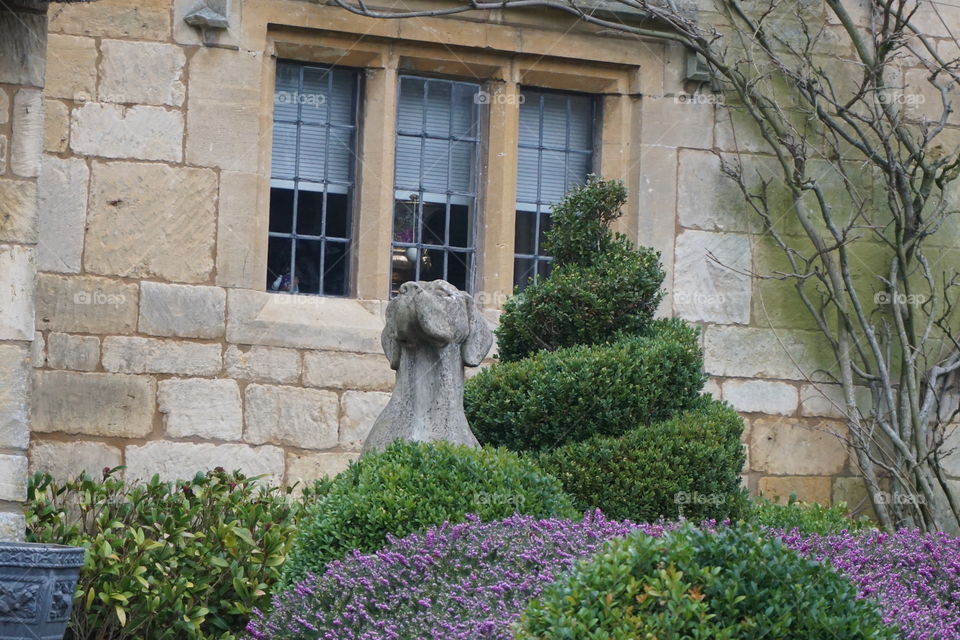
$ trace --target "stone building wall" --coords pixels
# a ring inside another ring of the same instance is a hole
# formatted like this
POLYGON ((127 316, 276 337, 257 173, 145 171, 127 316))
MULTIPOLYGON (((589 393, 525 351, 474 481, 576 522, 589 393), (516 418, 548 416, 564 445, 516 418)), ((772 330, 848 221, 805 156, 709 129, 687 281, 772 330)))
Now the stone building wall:
POLYGON ((46 29, 46 3, 24 0, 0 5, 0 297, 0 447, 0 540, 20 539, 24 533, 20 502, 25 501, 28 468, 29 422, 30 350, 34 334, 34 286, 36 274, 37 214, 37 177, 40 170, 42 125, 41 89, 43 85, 46 29))
MULTIPOLYGON (((711 392, 733 404, 745 416, 748 460, 743 479, 754 492, 816 500, 859 500, 863 493, 849 454, 834 434, 844 430, 835 387, 819 383, 812 372, 833 360, 784 288, 745 275, 776 263, 720 171, 714 151, 734 150, 729 113, 714 101, 687 99, 684 51, 661 42, 627 40, 525 11, 405 21, 367 21, 330 6, 283 0, 230 3, 228 29, 211 48, 181 19, 194 5, 188 0, 101 0, 90 6, 57 6, 50 14, 42 171, 39 180, 40 214, 31 467, 61 474, 125 464, 128 476, 174 478, 220 464, 288 482, 337 471, 356 455, 364 435, 388 397, 393 378, 378 345, 388 281, 391 187, 360 177, 361 222, 355 300, 264 293, 273 71, 277 56, 369 68, 362 131, 365 174, 392 174, 392 95, 398 64, 455 75, 485 69, 494 95, 515 96, 521 83, 604 93, 601 173, 626 180, 632 196, 622 231, 662 252, 670 295, 662 309, 701 325, 711 392)), ((482 225, 486 249, 478 285, 492 318, 512 283, 514 177, 506 162, 486 174, 482 225)), ((489 154, 515 158, 516 120, 506 99, 491 104, 489 154)), ((757 139, 738 129, 736 139, 759 162, 757 139)), ((960 25, 960 10, 940 9, 960 25)))

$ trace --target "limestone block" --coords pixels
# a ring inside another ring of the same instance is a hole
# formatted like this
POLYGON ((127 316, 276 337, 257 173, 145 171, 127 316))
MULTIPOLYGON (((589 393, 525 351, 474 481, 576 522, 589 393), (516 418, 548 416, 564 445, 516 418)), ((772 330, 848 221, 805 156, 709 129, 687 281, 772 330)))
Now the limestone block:
POLYGON ((43 107, 42 92, 37 89, 20 89, 14 96, 12 119, 13 132, 10 147, 10 168, 13 173, 21 177, 34 178, 38 176, 40 169, 44 132, 43 123, 43 107))
POLYGON ((317 351, 304 354, 304 383, 309 386, 324 388, 347 389, 377 391, 388 391, 392 389, 395 381, 396 375, 386 358, 380 355, 317 351))
POLYGON ((835 477, 833 481, 832 500, 834 504, 845 503, 853 517, 865 515, 875 520, 876 516, 871 499, 868 494, 864 480, 860 477, 835 477))
POLYGON ((796 412, 798 404, 798 393, 797 388, 787 383, 758 380, 728 380, 723 385, 723 398, 728 402, 738 411, 748 413, 754 412, 775 415, 791 415, 796 412))
POLYGON ((825 368, 835 370, 835 358, 820 333, 807 331, 784 331, 747 327, 721 326, 707 326, 704 335, 705 370, 712 376, 798 380, 804 379, 808 376, 815 380, 823 380, 828 377, 816 371, 825 368))
POLYGON ((960 6, 935 2, 917 3, 917 10, 911 19, 911 23, 921 32, 930 37, 956 38, 956 25, 960 23, 960 6))
POLYGON ((46 82, 44 90, 47 97, 60 98, 81 102, 88 102, 95 99, 97 80, 96 64, 98 56, 96 42, 93 38, 51 33, 48 37, 46 82))
POLYGON ((259 189, 261 177, 255 174, 229 172, 225 171, 220 174, 220 184, 217 241, 217 284, 228 287, 257 288, 262 285, 267 268, 267 231, 268 217, 261 214, 265 209, 260 208, 260 194, 259 189))
POLYGON ((112 469, 122 464, 122 454, 120 448, 97 442, 79 441, 75 440, 66 442, 58 441, 34 439, 30 448, 30 473, 47 472, 57 480, 66 481, 75 478, 83 472, 87 472, 94 478, 100 478, 104 468, 112 469))
POLYGON ((113 38, 117 37, 133 39, 154 40, 168 40, 171 32, 169 0, 105 0, 96 4, 92 3, 84 5, 64 4, 55 6, 50 12, 50 31, 53 32, 113 38))
POLYGON ((944 472, 948 475, 956 478, 960 478, 960 424, 953 424, 945 426, 945 436, 943 444, 940 449, 941 453, 941 461, 944 472))
MULTIPOLYGON (((843 387, 841 385, 820 383, 822 384, 803 384, 800 389, 800 415, 814 417, 825 417, 839 419, 846 419, 843 387)), ((856 387, 855 394, 857 406, 865 416, 872 409, 872 400, 870 390, 864 387, 856 387)))
POLYGON ((101 102, 142 104, 180 107, 185 99, 185 86, 181 78, 186 59, 183 49, 177 45, 110 40, 104 40, 101 44, 102 58, 100 64, 101 81, 98 98, 101 102))
POLYGON ((749 274, 751 269, 751 245, 749 235, 725 234, 688 230, 677 236, 675 252, 673 302, 676 315, 691 321, 703 321, 721 324, 748 324, 750 320, 752 281, 749 274))
MULTIPOLYGON (((58 100, 44 99, 44 135, 43 150, 49 153, 60 153, 67 151, 69 139, 69 110, 66 104, 58 100)), ((41 176, 43 170, 41 164, 41 176)))
POLYGON ((176 337, 209 338, 216 338, 224 336, 226 293, 224 289, 217 287, 167 284, 144 281, 141 285, 139 322, 139 332, 152 335, 176 337))
POLYGON ((742 106, 730 106, 717 113, 715 129, 716 148, 726 152, 747 152, 769 154, 773 151, 769 144, 763 137, 754 120, 742 106))
POLYGON ((831 495, 831 479, 827 477, 812 477, 808 476, 794 477, 762 477, 759 481, 759 494, 780 504, 786 504, 791 494, 795 494, 800 501, 820 504, 825 506, 830 505, 831 495))
POLYGON ((70 147, 76 154, 117 158, 170 161, 179 163, 182 159, 183 115, 178 111, 169 111, 161 107, 145 106, 126 107, 112 104, 90 102, 74 110, 71 119, 70 147))
POLYGON ((138 296, 138 286, 120 281, 93 276, 65 276, 41 273, 38 277, 36 318, 39 329, 73 333, 90 333, 123 334, 136 331, 138 296))
MULTIPOLYGON (((682 227, 711 231, 734 232, 755 232, 761 229, 760 218, 745 206, 741 190, 732 179, 722 173, 720 158, 710 151, 682 149, 679 153, 677 208, 677 217, 682 227)), ((752 157, 744 160, 744 178, 750 185, 758 170, 766 178, 773 178, 775 168, 772 162, 762 161, 752 157)))
POLYGON ((7 541, 16 542, 24 541, 25 523, 25 519, 22 513, 18 512, 0 512, 0 541, 7 542, 7 541))
POLYGON ((6 124, 9 120, 9 109, 10 105, 9 100, 9 96, 2 86, 0 89, 0 124, 6 124))
POLYGON ((217 440, 239 440, 242 435, 242 411, 239 387, 234 380, 172 379, 159 382, 158 387, 159 411, 165 416, 166 436, 175 438, 196 437, 217 440))
POLYGON ((29 442, 29 398, 30 364, 28 357, 28 350, 23 346, 11 344, 0 344, 0 448, 25 450, 29 442))
POLYGON ((301 371, 300 355, 296 350, 278 348, 255 346, 243 348, 231 344, 226 350, 224 356, 225 371, 228 376, 235 379, 248 380, 286 384, 295 383, 299 380, 301 371))
POLYGON ((722 396, 721 385, 719 381, 711 378, 707 380, 702 391, 705 393, 709 393, 716 399, 721 399, 722 396))
POLYGON ((30 358, 32 367, 36 368, 43 367, 46 359, 45 352, 45 342, 44 335, 40 332, 35 332, 35 336, 30 349, 30 358))
POLYGON ((338 429, 338 398, 333 392, 298 388, 255 384, 251 384, 246 387, 245 400, 245 441, 255 444, 269 443, 308 449, 327 449, 336 446, 338 429))
POLYGON ((286 295, 241 289, 228 289, 227 341, 236 344, 251 344, 383 354, 379 338, 384 323, 377 314, 372 313, 356 300, 330 297, 286 295))
POLYGON ((350 462, 356 460, 359 454, 348 452, 325 452, 323 453, 288 453, 286 457, 286 483, 289 487, 298 484, 294 491, 298 495, 304 486, 325 477, 333 477, 348 468, 350 462))
POLYGON ((7 155, 7 135, 0 135, 0 174, 6 173, 7 155))
POLYGON ((761 418, 753 421, 750 438, 751 464, 752 470, 772 474, 799 475, 836 475, 844 469, 847 457, 846 445, 836 434, 844 438, 847 430, 842 425, 826 423, 814 426, 808 426, 795 419, 788 418, 774 419, 761 418))
POLYGON ((251 173, 257 172, 261 139, 259 125, 260 95, 260 78, 263 62, 261 53, 213 48, 201 48, 192 57, 189 64, 190 85, 188 103, 186 157, 190 164, 251 173))
POLYGON ((25 85, 39 88, 43 86, 46 62, 47 16, 42 13, 29 13, 7 10, 0 12, 0 84, 25 85))
POLYGON ((0 241, 17 242, 31 244, 37 241, 37 186, 35 181, 29 180, 12 180, 0 179, 0 241))
POLYGON ((390 393, 372 392, 348 391, 342 395, 342 417, 340 425, 340 445, 345 448, 359 450, 361 449, 374 423, 390 400, 390 393))
POLYGON ((155 164, 131 163, 94 163, 85 258, 86 269, 95 273, 140 278, 156 278, 186 283, 202 282, 208 279, 213 268, 217 184, 215 173, 206 169, 176 168, 155 164))
POLYGON ((59 371, 35 371, 33 377, 32 406, 33 412, 31 426, 34 432, 58 432, 109 437, 144 437, 152 431, 155 409, 155 381, 150 377, 94 373, 82 373, 59 371))
POLYGON ((10 454, 0 454, 0 500, 13 501, 25 501, 27 494, 28 460, 26 455, 10 454))
POLYGON ((104 339, 102 362, 104 369, 111 372, 126 373, 161 373, 187 375, 208 376, 216 375, 222 369, 221 345, 137 337, 125 337, 111 336, 104 339))
POLYGON ((33 248, 20 245, 8 245, 0 244, 0 292, 2 292, 2 304, 0 304, 0 340, 31 340, 34 334, 34 314, 36 262, 35 252, 33 248))
POLYGON ((99 361, 100 351, 100 338, 93 336, 82 336, 51 332, 47 344, 47 366, 53 369, 64 369, 84 371, 92 371, 96 369, 99 361))
POLYGON ((679 147, 699 149, 710 149, 713 145, 714 105, 706 102, 686 101, 672 97, 656 98, 642 99, 642 137, 644 144, 668 147, 679 147))
MULTIPOLYGON (((661 252, 661 260, 666 276, 664 283, 667 295, 657 311, 666 316, 672 315, 672 289, 676 227, 676 206, 678 186, 677 177, 677 150, 653 145, 641 145, 639 154, 640 168, 639 183, 640 195, 639 199, 643 202, 644 213, 637 222, 639 234, 643 245, 652 247, 661 252)), ((663 69, 659 68, 659 75, 662 81, 663 69)))
POLYGON ((157 473, 164 482, 191 478, 198 472, 207 472, 219 466, 230 472, 239 470, 248 476, 266 476, 262 481, 272 485, 278 485, 282 480, 284 469, 284 451, 278 447, 270 446, 253 447, 241 444, 224 444, 153 441, 140 446, 128 446, 125 453, 127 469, 124 476, 131 481, 145 481, 157 473))
POLYGON ((89 171, 85 161, 77 158, 64 159, 51 155, 45 155, 38 183, 39 235, 37 250, 38 270, 47 272, 80 273, 87 209, 87 192, 89 180, 89 171))

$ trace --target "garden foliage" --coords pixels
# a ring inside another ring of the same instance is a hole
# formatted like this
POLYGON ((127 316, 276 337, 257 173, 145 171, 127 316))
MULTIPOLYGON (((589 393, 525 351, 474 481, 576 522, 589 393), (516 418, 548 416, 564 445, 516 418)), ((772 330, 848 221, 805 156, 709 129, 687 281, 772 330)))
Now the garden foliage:
POLYGON ((622 207, 626 200, 626 190, 620 181, 606 181, 591 175, 586 185, 574 188, 562 201, 553 207, 552 228, 546 233, 545 250, 554 257, 552 275, 530 284, 523 292, 507 301, 496 333, 501 362, 514 362, 539 351, 548 351, 580 344, 600 344, 627 335, 642 333, 649 324, 663 295, 661 287, 664 276, 657 252, 647 248, 635 249, 627 238, 610 230, 611 223, 622 215, 622 207))
POLYGON ((544 473, 534 464, 505 449, 475 449, 443 443, 424 443, 397 441, 381 452, 367 454, 335 478, 325 496, 301 525, 294 548, 284 570, 282 584, 288 588, 303 579, 307 573, 322 574, 326 563, 343 557, 351 551, 370 552, 383 546, 388 535, 403 536, 432 525, 463 522, 467 513, 476 514, 484 520, 503 518, 518 512, 541 517, 572 517, 577 513, 556 479, 544 473))
POLYGON ((806 503, 798 501, 795 495, 790 495, 787 504, 778 504, 763 498, 754 499, 750 521, 763 527, 788 532, 796 531, 805 534, 837 534, 847 531, 858 531, 872 527, 872 523, 865 516, 855 520, 847 516, 847 504, 841 503, 828 507, 813 503, 806 503))
POLYGON ((581 510, 601 508, 608 517, 643 522, 681 517, 697 521, 709 519, 736 519, 747 514, 749 504, 739 478, 745 457, 741 441, 743 423, 738 414, 727 405, 704 396, 698 399, 695 407, 672 419, 633 429, 621 436, 595 436, 581 442, 574 442, 540 454, 537 459, 543 469, 558 478, 581 510))
POLYGON ((894 640, 898 633, 883 623, 875 601, 857 599, 856 587, 827 567, 786 548, 777 538, 750 527, 718 527, 714 532, 686 525, 660 539, 640 531, 614 541, 592 559, 576 566, 571 574, 550 585, 524 614, 516 636, 517 640, 555 640, 598 638, 606 640, 631 640, 661 638, 688 638, 692 640, 758 640, 762 639, 819 640, 838 637, 847 640, 894 640))
POLYGON ((465 407, 471 428, 481 443, 504 446, 516 450, 542 449, 584 440, 594 435, 619 435, 636 427, 669 418, 693 404, 704 382, 697 330, 678 320, 657 320, 648 330, 648 335, 630 337, 608 345, 569 347, 550 352, 542 352, 517 362, 501 363, 487 369, 470 380, 465 388, 465 407))
POLYGON ((126 483, 109 469, 100 481, 85 474, 63 483, 37 473, 30 481, 26 513, 28 541, 87 547, 87 552, 67 637, 71 640, 168 640, 230 638, 243 628, 253 608, 268 603, 267 593, 278 578, 303 504, 313 500, 317 491, 323 493, 324 483, 308 488, 301 503, 290 499, 288 490, 264 487, 245 475, 218 470, 180 483, 161 482, 155 477, 147 483, 126 483))

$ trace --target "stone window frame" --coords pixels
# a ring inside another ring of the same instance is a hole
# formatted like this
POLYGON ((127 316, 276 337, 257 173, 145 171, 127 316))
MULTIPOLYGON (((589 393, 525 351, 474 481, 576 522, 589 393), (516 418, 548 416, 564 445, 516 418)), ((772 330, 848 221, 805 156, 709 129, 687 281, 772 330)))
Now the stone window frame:
MULTIPOLYGON (((396 113, 400 74, 424 74, 453 79, 478 79, 491 99, 481 113, 483 134, 479 177, 474 295, 484 308, 499 309, 513 292, 517 144, 521 87, 595 94, 603 117, 596 135, 595 173, 636 185, 639 170, 640 67, 602 57, 574 61, 507 50, 499 51, 444 44, 441 33, 430 31, 432 38, 400 39, 366 35, 347 20, 335 29, 302 29, 270 23, 267 38, 261 122, 272 123, 272 97, 278 58, 361 69, 358 146, 360 155, 353 215, 352 280, 350 299, 387 301, 390 295, 396 113)), ((631 196, 617 230, 635 238, 639 227, 639 206, 631 189, 631 196)), ((272 132, 265 129, 260 157, 261 194, 269 190, 272 132)), ((261 195, 257 213, 268 219, 268 202, 261 195)), ((250 288, 263 291, 262 279, 250 288)), ((266 239, 251 239, 254 246, 266 239)))

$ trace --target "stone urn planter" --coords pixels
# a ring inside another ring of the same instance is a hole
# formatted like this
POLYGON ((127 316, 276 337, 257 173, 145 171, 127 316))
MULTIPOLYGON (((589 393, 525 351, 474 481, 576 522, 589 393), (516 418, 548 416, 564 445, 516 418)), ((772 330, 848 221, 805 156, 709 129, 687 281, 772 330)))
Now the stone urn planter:
POLYGON ((84 556, 84 548, 43 544, 2 542, 0 546, 0 638, 7 640, 62 640, 71 614, 74 593, 84 556))

